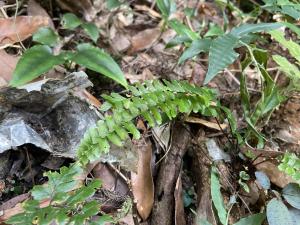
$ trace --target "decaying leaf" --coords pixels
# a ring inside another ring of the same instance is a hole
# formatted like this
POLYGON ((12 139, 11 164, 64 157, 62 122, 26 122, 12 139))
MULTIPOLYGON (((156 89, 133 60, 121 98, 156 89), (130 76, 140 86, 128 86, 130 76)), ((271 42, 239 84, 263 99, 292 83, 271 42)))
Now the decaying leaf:
POLYGON ((7 83, 11 80, 13 72, 15 68, 18 61, 19 57, 11 55, 6 53, 5 50, 0 50, 0 78, 3 78, 6 83, 7 83))
POLYGON ((6 18, 0 18, 0 46, 4 46, 8 44, 13 44, 17 42, 22 41, 29 37, 38 30, 38 28, 45 26, 49 26, 49 20, 47 17, 41 16, 19 16, 15 18, 13 18, 13 17, 5 19, 6 18))
POLYGON ((151 143, 148 139, 145 143, 139 142, 140 146, 138 149, 138 158, 139 156, 137 173, 131 173, 132 187, 133 194, 136 202, 137 202, 137 209, 139 214, 143 220, 146 220, 149 216, 151 212, 154 201, 154 186, 152 176, 151 167, 152 147, 151 143))
POLYGON ((155 28, 151 29, 147 29, 140 32, 134 36, 132 38, 131 42, 132 44, 131 53, 134 53, 141 50, 147 49, 152 46, 159 37, 161 33, 161 32, 160 28, 155 28))
POLYGON ((40 7, 42 6, 34 0, 29 0, 28 2, 27 11, 29 16, 41 16, 47 18, 48 18, 49 25, 52 29, 56 28, 54 26, 54 24, 51 18, 44 8, 40 7))

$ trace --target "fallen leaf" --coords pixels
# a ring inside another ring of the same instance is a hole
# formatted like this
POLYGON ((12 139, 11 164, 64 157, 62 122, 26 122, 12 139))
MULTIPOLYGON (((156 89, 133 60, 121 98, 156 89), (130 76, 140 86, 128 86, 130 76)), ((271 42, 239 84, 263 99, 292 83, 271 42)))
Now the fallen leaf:
POLYGON ((7 53, 6 52, 5 50, 0 50, 0 78, 4 78, 2 79, 7 83, 11 80, 13 72, 19 59, 19 57, 18 56, 14 56, 7 53))
POLYGON ((154 18, 161 18, 161 15, 157 12, 149 7, 145 5, 135 5, 134 8, 140 11, 143 11, 148 12, 149 15, 154 18))
POLYGON ((22 41, 29 37, 38 30, 38 28, 45 26, 49 26, 49 21, 47 17, 39 16, 19 16, 15 18, 11 17, 12 18, 0 18, 0 47, 10 44, 13 44, 17 42, 22 41))
POLYGON ((159 28, 155 28, 151 29, 147 29, 140 32, 134 36, 133 36, 131 41, 132 47, 130 51, 130 53, 134 53, 142 50, 147 49, 153 45, 157 40, 160 36, 161 32, 161 29, 159 28))
POLYGON ((146 220, 149 216, 151 212, 153 206, 154 200, 154 187, 151 168, 152 148, 151 142, 148 140, 142 140, 138 142, 139 147, 138 150, 138 164, 137 173, 132 172, 131 174, 132 190, 134 198, 137 203, 137 209, 139 214, 143 220, 146 220))
POLYGON ((185 121, 186 122, 200 124, 213 129, 221 131, 222 130, 226 129, 228 125, 226 124, 220 124, 220 126, 216 123, 205 120, 195 117, 190 116, 186 118, 185 121))
POLYGON ((40 7, 42 6, 34 0, 29 0, 28 3, 27 11, 29 16, 42 16, 49 19, 48 20, 49 26, 53 29, 55 29, 54 24, 51 18, 44 8, 40 7))
POLYGON ((63 9, 74 13, 76 14, 80 13, 84 16, 85 20, 89 21, 89 22, 93 20, 95 18, 96 14, 97 13, 90 0, 79 0, 75 1, 71 0, 57 0, 58 5, 63 9))
POLYGON ((278 169, 277 165, 276 165, 271 161, 263 161, 266 160, 262 157, 258 157, 253 163, 255 165, 256 169, 261 171, 265 173, 269 178, 271 182, 277 186, 282 188, 286 186, 289 183, 296 183, 293 179, 283 172, 278 169))

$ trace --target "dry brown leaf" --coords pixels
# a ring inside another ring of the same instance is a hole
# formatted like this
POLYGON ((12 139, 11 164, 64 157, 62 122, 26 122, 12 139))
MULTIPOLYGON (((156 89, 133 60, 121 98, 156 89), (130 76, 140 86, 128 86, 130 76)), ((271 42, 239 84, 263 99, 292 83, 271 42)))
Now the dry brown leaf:
POLYGON ((149 7, 145 5, 135 5, 134 8, 140 11, 143 11, 148 12, 149 15, 154 18, 161 18, 161 15, 157 12, 149 7))
POLYGON ((13 44, 17 42, 22 41, 29 37, 38 30, 38 28, 45 26, 49 26, 49 21, 47 17, 39 16, 19 16, 15 18, 11 17, 12 18, 0 18, 0 47, 9 44, 13 44))
POLYGON ((6 83, 6 84, 11 80, 13 72, 19 59, 19 57, 17 56, 10 55, 5 52, 5 50, 0 50, 0 78, 4 78, 3 79, 6 83))
POLYGON ((56 1, 62 9, 69 11, 75 14, 81 13, 87 21, 92 21, 95 17, 96 13, 97 13, 94 8, 91 1, 89 0, 75 0, 77 1, 71 0, 58 0, 56 1))
POLYGON ((154 201, 154 187, 151 168, 152 148, 151 142, 148 140, 144 140, 145 143, 139 140, 138 156, 139 158, 138 163, 137 174, 131 172, 132 190, 135 200, 137 203, 137 209, 139 214, 143 220, 146 220, 149 216, 151 212, 154 201))
POLYGON ((225 129, 227 128, 227 124, 220 124, 220 126, 216 123, 205 120, 195 117, 190 116, 186 118, 185 121, 186 122, 200 124, 213 129, 218 130, 220 131, 225 129))
POLYGON ((151 29, 147 29, 140 32, 134 36, 133 36, 131 41, 132 47, 130 51, 130 53, 134 53, 141 50, 147 49, 153 45, 157 40, 160 36, 161 32, 161 29, 159 28, 155 28, 151 29))
POLYGON ((283 172, 278 169, 277 165, 270 161, 263 161, 266 160, 262 157, 258 157, 253 163, 255 165, 256 169, 265 173, 269 178, 272 183, 279 187, 283 188, 289 183, 295 182, 293 179, 283 172))
POLYGON ((53 29, 55 29, 54 24, 51 18, 44 8, 41 7, 39 3, 38 3, 34 0, 29 0, 28 3, 27 11, 29 16, 42 16, 46 18, 48 18, 49 26, 53 29))

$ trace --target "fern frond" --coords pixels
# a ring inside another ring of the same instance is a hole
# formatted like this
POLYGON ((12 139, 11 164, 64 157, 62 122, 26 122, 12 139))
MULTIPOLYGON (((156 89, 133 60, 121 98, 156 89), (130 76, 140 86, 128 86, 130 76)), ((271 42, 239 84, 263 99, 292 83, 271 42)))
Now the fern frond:
POLYGON ((110 148, 110 143, 118 146, 122 146, 124 142, 131 134, 134 139, 140 139, 140 133, 133 122, 136 117, 141 116, 145 119, 150 127, 154 126, 162 123, 162 115, 166 114, 170 121, 180 113, 184 113, 199 112, 205 115, 211 115, 212 104, 215 97, 214 91, 210 89, 197 87, 184 81, 178 81, 174 80, 170 82, 164 79, 163 83, 157 80, 152 81, 147 81, 143 84, 138 83, 134 86, 128 86, 129 92, 127 98, 116 93, 109 95, 102 95, 106 101, 102 106, 102 111, 112 110, 112 114, 106 116, 101 120, 97 122, 96 126, 89 129, 82 140, 77 151, 77 155, 80 162, 84 165, 90 161, 98 159, 102 153, 107 153, 110 148))

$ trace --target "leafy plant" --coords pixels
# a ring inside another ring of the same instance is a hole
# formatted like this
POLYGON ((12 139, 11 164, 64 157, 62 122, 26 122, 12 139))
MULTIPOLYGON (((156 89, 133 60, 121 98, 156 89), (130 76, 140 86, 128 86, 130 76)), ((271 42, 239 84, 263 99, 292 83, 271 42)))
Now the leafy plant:
MULTIPOLYGON (((297 65, 290 63, 285 57, 278 55, 273 55, 273 60, 279 65, 279 69, 285 73, 291 80, 291 84, 289 88, 289 91, 294 89, 299 90, 300 88, 300 72, 297 65)), ((295 42, 292 40, 286 40, 283 32, 276 30, 277 31, 273 31, 269 32, 273 38, 289 51, 290 55, 297 61, 297 64, 300 64, 300 45, 295 42)))
POLYGON ((300 183, 300 159, 293 153, 285 153, 283 159, 282 159, 280 164, 278 167, 280 170, 284 172, 290 176, 296 181, 300 183))
POLYGON ((48 184, 34 186, 31 192, 33 199, 31 200, 27 200, 23 205, 25 212, 15 215, 5 222, 11 224, 20 224, 24 225, 39 224, 86 224, 102 224, 113 220, 108 215, 102 216, 95 220, 91 220, 93 216, 99 214, 100 206, 98 202, 90 199, 101 185, 100 180, 94 180, 86 186, 82 186, 81 182, 75 177, 79 174, 83 172, 82 168, 76 163, 68 167, 63 167, 60 169, 60 173, 54 172, 48 172, 44 175, 48 177, 48 184), (46 202, 46 206, 41 206, 39 202, 46 202))
POLYGON ((298 1, 280 0, 263 0, 265 4, 265 5, 262 6, 262 8, 273 13, 279 13, 290 16, 296 20, 300 19, 300 6, 298 1))
MULTIPOLYGON (((24 84, 34 79, 53 68, 54 66, 73 62, 92 70, 100 73, 112 79, 125 87, 127 86, 127 83, 123 73, 117 64, 110 55, 106 53, 102 50, 88 43, 77 44, 77 50, 73 51, 62 51, 59 55, 54 55, 52 47, 54 47, 58 44, 59 36, 51 28, 40 28, 33 36, 33 40, 43 45, 36 45, 26 50, 16 66, 10 85, 16 87, 24 84)), ((94 24, 84 23, 77 17, 73 14, 68 13, 63 16, 63 26, 67 29, 74 29, 80 25, 95 42, 98 39, 99 33, 97 28, 94 24)))
POLYGON ((204 115, 212 116, 217 116, 217 110, 213 103, 216 94, 211 90, 207 88, 199 88, 184 81, 180 82, 175 80, 171 82, 164 80, 164 83, 154 79, 154 81, 147 81, 143 84, 138 83, 134 86, 128 86, 129 93, 127 94, 131 97, 126 98, 116 93, 109 95, 102 95, 106 102, 102 105, 102 110, 105 111, 112 109, 112 114, 105 116, 102 120, 98 121, 96 126, 89 129, 84 136, 78 149, 77 154, 78 158, 82 164, 92 161, 99 158, 101 153, 108 153, 110 146, 109 142, 121 147, 124 141, 129 138, 129 132, 135 140, 140 138, 140 134, 133 121, 136 117, 141 116, 147 121, 149 126, 152 127, 163 122, 163 118, 162 114, 165 114, 171 121, 180 113, 200 112, 204 115))
POLYGON ((62 18, 62 22, 63 28, 72 30, 80 26, 91 39, 96 43, 99 37, 99 30, 95 24, 93 23, 86 23, 82 21, 75 15, 71 13, 65 13, 62 18))

